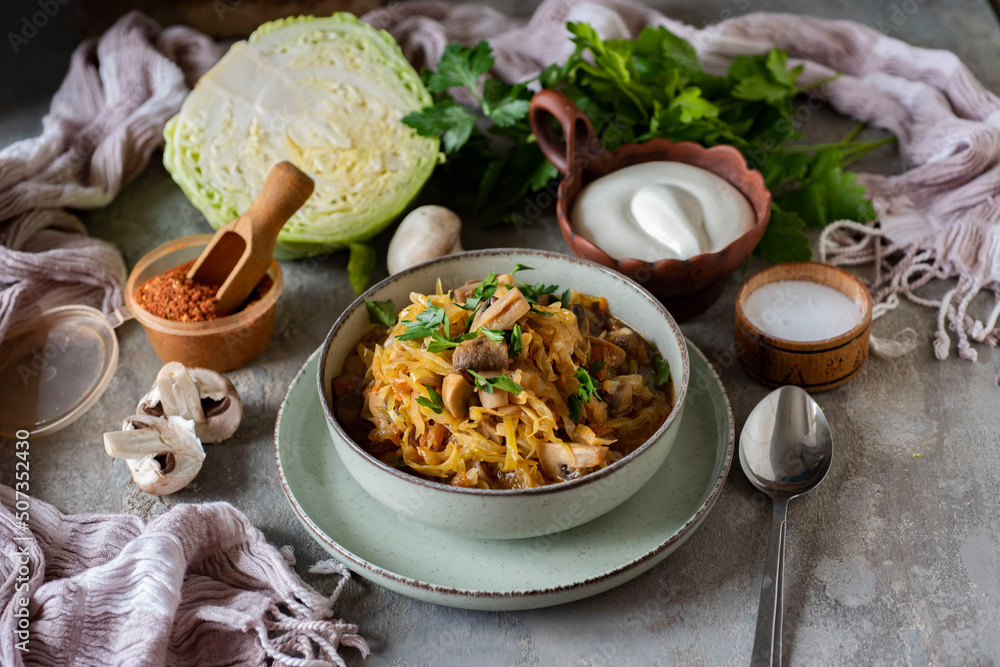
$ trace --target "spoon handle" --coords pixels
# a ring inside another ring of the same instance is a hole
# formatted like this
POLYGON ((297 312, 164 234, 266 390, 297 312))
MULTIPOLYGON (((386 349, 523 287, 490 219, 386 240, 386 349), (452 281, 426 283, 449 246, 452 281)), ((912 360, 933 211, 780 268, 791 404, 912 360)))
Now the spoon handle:
POLYGON ((781 642, 783 611, 783 579, 786 518, 788 497, 776 497, 773 503, 772 525, 766 564, 762 584, 755 637, 751 663, 752 667, 781 667, 781 642))

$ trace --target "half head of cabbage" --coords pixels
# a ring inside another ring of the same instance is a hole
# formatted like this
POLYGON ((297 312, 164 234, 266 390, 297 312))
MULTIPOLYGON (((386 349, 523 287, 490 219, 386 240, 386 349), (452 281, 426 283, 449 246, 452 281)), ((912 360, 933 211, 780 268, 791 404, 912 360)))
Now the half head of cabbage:
POLYGON ((231 221, 248 208, 274 164, 288 159, 315 180, 315 192, 281 230, 274 254, 279 259, 299 258, 348 247, 353 251, 348 270, 356 290, 367 282, 375 254, 362 243, 384 229, 409 205, 431 174, 440 154, 438 139, 420 136, 401 122, 402 117, 431 103, 430 95, 392 37, 365 24, 352 15, 343 13, 327 17, 296 17, 263 24, 244 42, 237 42, 215 66, 201 78, 165 129, 164 165, 192 203, 215 229, 231 221))

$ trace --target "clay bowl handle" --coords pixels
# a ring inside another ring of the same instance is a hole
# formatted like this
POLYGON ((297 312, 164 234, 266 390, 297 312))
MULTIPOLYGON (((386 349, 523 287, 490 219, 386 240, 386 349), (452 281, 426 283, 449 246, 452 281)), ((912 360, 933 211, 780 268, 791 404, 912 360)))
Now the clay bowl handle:
POLYGON ((529 121, 539 146, 546 158, 565 176, 584 171, 592 164, 607 155, 600 143, 590 120, 569 97, 555 90, 545 89, 535 94, 530 102, 529 121), (561 127, 566 143, 560 141, 550 119, 554 117, 561 127))

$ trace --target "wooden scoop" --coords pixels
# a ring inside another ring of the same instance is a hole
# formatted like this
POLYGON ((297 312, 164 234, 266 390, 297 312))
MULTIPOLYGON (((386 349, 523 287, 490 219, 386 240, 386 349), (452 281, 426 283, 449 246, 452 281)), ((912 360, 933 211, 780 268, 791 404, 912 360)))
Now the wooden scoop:
POLYGON ((222 284, 217 293, 216 311, 223 315, 231 314, 243 304, 270 266, 277 235, 286 222, 304 203, 315 189, 313 180, 289 162, 283 161, 274 166, 265 181, 261 190, 249 208, 238 218, 219 229, 187 274, 188 279, 207 284, 222 284))

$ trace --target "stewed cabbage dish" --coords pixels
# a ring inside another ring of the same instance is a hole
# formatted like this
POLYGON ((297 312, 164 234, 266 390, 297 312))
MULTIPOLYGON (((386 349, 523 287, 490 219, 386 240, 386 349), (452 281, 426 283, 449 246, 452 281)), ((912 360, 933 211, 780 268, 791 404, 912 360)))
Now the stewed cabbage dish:
POLYGON ((668 363, 643 336, 612 314, 606 298, 542 283, 530 284, 517 280, 531 268, 518 265, 513 271, 445 290, 439 282, 434 294, 411 293, 410 303, 396 315, 394 303, 365 301, 374 327, 359 343, 332 384, 336 416, 352 438, 379 460, 421 476, 458 486, 494 489, 530 488, 574 479, 605 467, 629 454, 657 431, 673 408, 674 394, 668 363))

